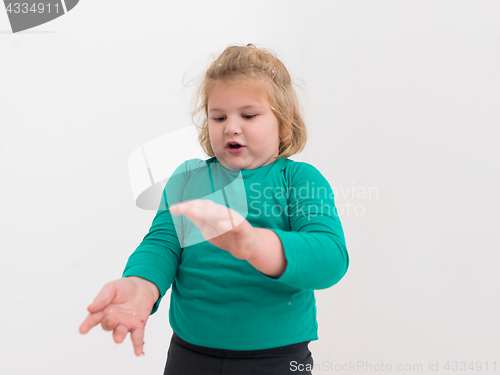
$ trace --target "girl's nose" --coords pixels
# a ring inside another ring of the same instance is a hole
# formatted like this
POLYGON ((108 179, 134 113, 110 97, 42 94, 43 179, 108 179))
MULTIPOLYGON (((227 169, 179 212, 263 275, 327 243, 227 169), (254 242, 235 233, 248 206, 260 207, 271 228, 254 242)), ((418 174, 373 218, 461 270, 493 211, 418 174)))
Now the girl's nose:
POLYGON ((225 126, 225 131, 227 134, 231 134, 240 133, 241 131, 241 125, 239 124, 239 120, 232 118, 234 119, 231 119, 228 117, 225 122, 226 128, 225 126))

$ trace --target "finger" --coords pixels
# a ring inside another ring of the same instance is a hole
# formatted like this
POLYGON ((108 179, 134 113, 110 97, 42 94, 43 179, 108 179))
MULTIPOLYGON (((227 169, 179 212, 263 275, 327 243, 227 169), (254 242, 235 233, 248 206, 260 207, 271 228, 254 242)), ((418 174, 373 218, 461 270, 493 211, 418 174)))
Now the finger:
POLYGON ((126 326, 122 324, 118 324, 114 330, 113 335, 114 341, 117 343, 122 343, 126 337, 126 334, 127 336, 129 330, 126 326))
POLYGON ((139 327, 131 332, 131 339, 134 347, 134 351, 137 356, 139 356, 143 354, 143 350, 144 340, 143 342, 144 336, 144 329, 143 327, 139 327))
POLYGON ((170 213, 175 216, 176 216, 181 214, 181 209, 179 205, 171 205, 169 208, 170 213))
POLYGON ((206 218, 207 220, 206 213, 209 212, 203 208, 205 207, 200 207, 200 202, 192 201, 187 203, 184 203, 171 214, 178 215, 183 215, 199 228, 202 229, 204 225, 206 218))
POLYGON ((238 234, 240 230, 244 230, 244 227, 249 224, 245 218, 238 212, 228 207, 227 208, 227 212, 222 212, 218 218, 217 223, 222 226, 220 230, 233 230, 238 229, 233 233, 238 234))
POLYGON ((230 215, 233 227, 234 228, 235 228, 239 226, 245 221, 246 221, 245 217, 242 216, 238 211, 231 209, 228 208, 229 212, 229 217, 230 215))
POLYGON ((104 312, 97 312, 99 313, 89 314, 87 317, 81 325, 79 329, 81 334, 86 334, 90 329, 99 324, 102 320, 104 316, 104 312))
POLYGON ((185 216, 199 228, 203 228, 205 221, 207 221, 208 217, 207 216, 207 211, 204 211, 201 207, 197 206, 192 206, 187 208, 183 211, 183 215, 185 216))
POLYGON ((234 229, 235 227, 234 223, 234 219, 231 211, 234 211, 232 210, 228 207, 227 208, 227 216, 229 216, 229 220, 231 220, 231 229, 234 229))
POLYGON ((92 304, 88 306, 88 312, 94 313, 102 310, 112 302, 115 297, 116 293, 116 287, 111 283, 107 283, 102 289, 92 303, 92 304))
POLYGON ((197 201, 198 200, 186 200, 188 201, 179 202, 169 206, 169 209, 172 215, 180 215, 184 214, 185 210, 187 210, 193 203, 197 201))
POLYGON ((108 315, 102 320, 101 325, 104 330, 109 331, 114 330, 116 327, 118 323, 118 321, 116 317, 112 315, 108 315))

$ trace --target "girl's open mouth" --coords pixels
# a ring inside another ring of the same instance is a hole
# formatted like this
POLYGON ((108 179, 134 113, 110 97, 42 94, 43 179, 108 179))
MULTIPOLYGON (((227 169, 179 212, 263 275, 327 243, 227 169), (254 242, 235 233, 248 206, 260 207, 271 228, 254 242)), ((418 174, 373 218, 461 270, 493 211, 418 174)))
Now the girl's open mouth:
POLYGON ((228 152, 232 154, 237 154, 241 152, 244 148, 246 146, 237 145, 233 146, 229 145, 231 146, 227 147, 228 152))

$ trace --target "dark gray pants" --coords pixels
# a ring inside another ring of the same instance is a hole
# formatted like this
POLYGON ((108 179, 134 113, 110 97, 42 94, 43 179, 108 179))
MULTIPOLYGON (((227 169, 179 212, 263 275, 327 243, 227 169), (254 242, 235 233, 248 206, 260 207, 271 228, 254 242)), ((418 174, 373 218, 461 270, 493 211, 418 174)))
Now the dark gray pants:
POLYGON ((310 341, 271 349, 244 351, 217 349, 194 345, 183 340, 174 332, 170 343, 164 375, 282 375, 291 374, 312 375, 313 359, 308 347, 310 341))

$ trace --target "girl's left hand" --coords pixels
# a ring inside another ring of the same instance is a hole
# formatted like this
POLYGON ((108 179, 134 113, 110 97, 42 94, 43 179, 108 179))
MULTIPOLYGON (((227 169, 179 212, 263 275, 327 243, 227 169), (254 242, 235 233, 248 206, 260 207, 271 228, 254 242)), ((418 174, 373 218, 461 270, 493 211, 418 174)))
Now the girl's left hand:
POLYGON ((198 227, 206 240, 215 246, 230 252, 235 257, 243 260, 247 260, 253 257, 256 253, 259 246, 259 237, 255 228, 242 216, 237 212, 227 207, 209 200, 200 199, 196 199, 171 205, 169 208, 172 215, 184 215, 198 227))

